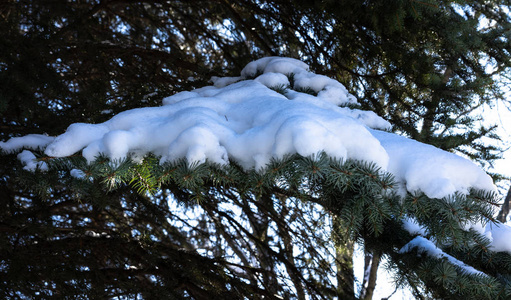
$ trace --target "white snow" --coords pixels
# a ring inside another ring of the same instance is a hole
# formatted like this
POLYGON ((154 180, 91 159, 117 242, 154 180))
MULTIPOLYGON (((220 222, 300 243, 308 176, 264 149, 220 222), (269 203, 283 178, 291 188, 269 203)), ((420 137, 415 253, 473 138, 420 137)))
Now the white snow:
POLYGON ((431 257, 436 258, 445 258, 451 263, 458 266, 463 269, 466 273, 474 275, 482 275, 487 276, 486 274, 480 271, 449 255, 444 252, 439 248, 431 241, 421 236, 417 236, 403 247, 400 249, 399 253, 404 253, 409 252, 416 247, 419 253, 424 253, 431 257))
POLYGON ((486 237, 490 239, 490 246, 491 250, 498 252, 506 252, 511 253, 511 227, 508 225, 500 223, 495 224, 491 224, 486 225, 485 229, 485 233, 486 237))
POLYGON ((236 82, 242 79, 242 77, 220 77, 214 76, 211 78, 211 82, 213 82, 214 86, 217 87, 224 87, 231 84, 236 82))
POLYGON ((80 179, 84 179, 86 175, 82 170, 77 169, 73 169, 70 171, 70 175, 75 178, 80 179))
MULTIPOLYGON (((276 57, 267 57, 247 64, 239 77, 213 78, 214 85, 176 94, 163 99, 163 106, 133 109, 118 114, 102 124, 72 123, 66 132, 55 138, 35 135, 12 139, 0 145, 3 150, 12 151, 27 148, 45 147, 45 154, 54 157, 64 157, 80 152, 91 163, 101 152, 113 160, 122 159, 129 155, 138 159, 150 153, 160 156, 162 162, 186 158, 190 163, 207 161, 224 165, 232 158, 247 169, 263 170, 272 158, 281 158, 288 154, 312 155, 322 151, 337 159, 352 159, 371 162, 392 173, 402 186, 401 193, 421 191, 430 197, 443 198, 457 192, 465 194, 472 188, 494 191, 494 186, 490 177, 473 163, 468 160, 425 144, 381 130, 389 130, 391 125, 373 112, 339 106, 356 104, 356 100, 341 83, 325 76, 309 72, 307 65, 296 59, 276 57), (309 88, 317 92, 317 97, 291 89, 309 88), (270 89, 287 86, 284 95, 270 89)), ((22 159, 28 168, 33 168, 34 162, 25 152, 22 159)))
POLYGON ((417 223, 417 222, 414 218, 406 217, 403 220, 403 228, 411 234, 414 235, 420 235, 424 236, 428 233, 427 232, 426 228, 417 223))
POLYGON ((264 85, 270 88, 275 87, 285 86, 289 86, 290 84, 289 80, 287 76, 281 73, 277 73, 269 72, 270 73, 265 73, 255 78, 255 81, 259 82, 264 85))
POLYGON ((244 78, 248 78, 256 76, 259 73, 267 73, 271 72, 276 73, 280 73, 286 75, 291 74, 295 74, 303 72, 307 72, 309 68, 308 65, 298 60, 289 58, 281 57, 266 57, 255 61, 248 63, 246 67, 241 71, 241 76, 244 78))
POLYGON ((38 161, 36 157, 31 151, 27 150, 24 150, 16 156, 21 161, 24 166, 23 170, 24 169, 28 171, 34 171, 37 169, 44 171, 48 170, 48 167, 46 163, 41 161, 38 161))
MULTIPOLYGON (((483 224, 479 221, 471 223, 465 224, 462 228, 467 231, 471 229, 484 236, 490 241, 489 247, 492 251, 499 252, 506 252, 511 253, 511 226, 500 223, 493 223, 483 224)), ((426 237, 428 233, 426 228, 417 223, 415 219, 407 217, 403 219, 403 228, 411 234, 426 237)))
POLYGON ((314 74, 306 71, 302 63, 296 60, 283 58, 268 58, 252 63, 251 67, 265 71, 254 80, 239 81, 239 77, 214 78, 215 86, 209 86, 189 92, 182 92, 164 99, 161 107, 143 108, 126 111, 101 124, 72 124, 65 133, 59 136, 45 150, 46 155, 58 157, 71 155, 81 150, 84 157, 90 162, 102 152, 113 160, 121 159, 129 155, 142 156, 150 152, 162 157, 161 162, 185 158, 191 163, 208 161, 225 165, 231 157, 247 168, 263 169, 272 158, 281 158, 288 154, 297 153, 304 156, 312 155, 322 151, 339 159, 355 159, 375 162, 384 169, 388 163, 388 155, 374 136, 369 132, 368 127, 387 129, 390 124, 372 112, 363 111, 340 107, 331 99, 336 96, 353 99, 340 83, 319 75, 316 88, 338 88, 343 94, 328 95, 328 99, 290 91, 287 97, 268 88, 289 84, 288 73, 301 74, 314 81, 314 74))
POLYGON ((56 138, 45 135, 37 134, 31 134, 21 137, 10 138, 7 142, 0 142, 0 148, 6 152, 13 152, 24 148, 36 150, 36 149, 45 147, 52 142, 56 138))
MULTIPOLYGON (((266 57, 250 63, 241 71, 241 78, 253 77, 262 72, 256 79, 268 87, 271 87, 290 84, 286 77, 292 75, 294 82, 293 89, 310 89, 318 93, 318 97, 337 105, 342 105, 350 103, 353 104, 357 103, 356 98, 348 93, 345 87, 337 81, 323 75, 319 75, 308 71, 308 66, 304 63, 296 59, 277 57, 266 57)), ((217 86, 218 81, 215 81, 215 86, 217 86)))
POLYGON ((384 147, 390 158, 387 170, 395 175, 396 179, 404 185, 407 191, 412 192, 421 191, 431 198, 442 198, 457 192, 464 194, 468 194, 469 188, 473 188, 491 191, 497 191, 491 178, 474 163, 464 158, 429 145, 391 133, 375 130, 371 130, 372 135, 376 137, 384 147))

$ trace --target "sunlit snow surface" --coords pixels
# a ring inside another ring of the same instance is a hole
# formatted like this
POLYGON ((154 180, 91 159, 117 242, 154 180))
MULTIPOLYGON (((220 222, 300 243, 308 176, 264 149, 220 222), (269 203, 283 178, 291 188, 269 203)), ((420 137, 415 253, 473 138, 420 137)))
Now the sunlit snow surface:
POLYGON ((485 276, 486 274, 460 261, 452 256, 445 253, 440 249, 431 241, 421 236, 417 236, 411 241, 402 248, 399 252, 402 253, 408 252, 415 248, 417 249, 419 253, 425 253, 429 256, 436 258, 445 258, 451 263, 460 267, 466 272, 470 274, 481 275, 485 276))
MULTIPOLYGON (((47 155, 57 157, 68 156, 80 151, 89 162, 102 153, 114 160, 130 155, 136 158, 151 153, 161 157, 162 162, 185 158, 191 163, 208 161, 226 165, 230 159, 237 161, 245 168, 261 170, 273 158, 281 158, 288 154, 312 155, 322 151, 337 159, 353 159, 372 162, 395 175, 397 180, 410 192, 421 191, 430 197, 442 198, 457 191, 466 194, 471 187, 487 190, 494 190, 491 178, 470 161, 439 149, 382 130, 390 129, 390 124, 372 112, 340 107, 347 104, 356 104, 356 99, 338 82, 325 76, 309 72, 307 65, 298 60, 288 58, 266 57, 248 64, 242 71, 240 77, 214 78, 214 85, 176 94, 164 99, 163 106, 128 110, 101 124, 71 124, 65 133, 55 138, 34 135, 13 139, 0 145, 6 152, 24 148, 44 148, 47 155), (287 86, 291 83, 295 84, 283 94, 270 89, 287 86), (295 91, 306 88, 316 92, 317 96, 295 91)), ((30 170, 37 164, 29 164, 25 155, 25 162, 30 170)))
MULTIPOLYGON (((312 155, 322 151, 337 159, 352 159, 371 162, 392 173, 400 184, 400 193, 421 191, 431 198, 444 198, 456 192, 467 194, 470 188, 494 191, 495 187, 490 177, 472 162, 448 152, 384 131, 390 129, 391 125, 373 112, 351 109, 343 106, 357 104, 356 99, 336 80, 309 72, 306 63, 290 58, 266 57, 248 64, 238 77, 212 78, 214 85, 179 93, 163 99, 163 106, 127 110, 100 124, 72 123, 65 133, 55 138, 35 135, 12 139, 6 142, 0 142, 0 148, 8 152, 26 149, 43 148, 47 156, 64 157, 82 151, 83 156, 90 162, 102 153, 114 160, 130 156, 137 159, 151 152, 160 157, 162 162, 185 158, 190 162, 227 164, 231 158, 247 169, 263 170, 272 158, 281 158, 288 154, 312 155), (314 92, 317 96, 304 93, 305 89, 314 92), (285 91, 282 95, 274 90, 285 91)), ((29 170, 46 167, 26 150, 18 156, 29 170)))
POLYGON ((22 149, 31 149, 35 150, 39 148, 43 148, 50 144, 56 138, 45 135, 37 134, 31 134, 21 137, 10 138, 7 142, 0 142, 0 148, 4 151, 9 152, 13 152, 22 149))

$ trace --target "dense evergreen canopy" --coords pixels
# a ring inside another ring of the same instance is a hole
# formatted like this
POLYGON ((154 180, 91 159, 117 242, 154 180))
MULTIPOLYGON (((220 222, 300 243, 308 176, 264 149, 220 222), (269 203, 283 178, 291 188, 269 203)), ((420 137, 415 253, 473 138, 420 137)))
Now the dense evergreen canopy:
MULTIPOLYGON (((173 175, 165 177, 167 169, 157 168, 153 157, 138 166, 128 161, 115 171, 101 159, 92 166, 93 182, 83 182, 60 171, 34 174, 24 171, 13 154, 0 156, 1 179, 0 184, 0 294, 3 298, 86 296, 93 298, 123 297, 166 298, 292 298, 355 298, 351 256, 353 240, 362 243, 373 257, 386 256, 418 298, 425 293, 440 298, 458 298, 465 295, 482 298, 507 298, 511 260, 508 254, 488 251, 487 242, 474 232, 464 232, 454 220, 479 216, 492 220, 481 198, 494 202, 493 196, 474 192, 451 207, 421 195, 408 195, 403 205, 395 196, 373 201, 382 186, 391 185, 391 178, 368 165, 349 162, 342 166, 326 157, 314 160, 297 156, 275 163, 275 173, 247 173, 235 164, 224 170, 209 164, 193 170, 184 164, 172 165, 173 175), (491 276, 468 276, 445 261, 396 252, 411 238, 395 217, 405 213, 414 215, 438 235, 438 241, 455 239, 461 243, 446 243, 442 249, 491 276), (163 185, 152 195, 137 192, 155 185, 132 179, 133 170, 163 185), (336 177, 340 181, 352 180, 355 184, 342 186, 330 177, 338 168, 355 179, 336 177), (310 178, 312 194, 298 189, 297 178, 310 178), (282 190, 274 180, 287 180, 289 188, 282 190), (383 211, 382 215, 363 215, 367 212, 383 211), (345 224, 353 216, 356 225, 345 224), (327 173, 315 174, 316 166, 327 173), (447 232, 442 230, 445 224, 452 225, 447 232), (225 256, 236 256, 236 264, 225 256)), ((397 132, 448 150, 464 153, 484 164, 493 161, 497 149, 481 144, 480 137, 492 136, 492 128, 482 127, 472 112, 482 105, 503 98, 503 88, 494 76, 504 74, 511 63, 509 37, 511 25, 507 1, 230 1, 115 1, 7 1, 0 4, 0 133, 2 140, 31 133, 61 134, 72 122, 98 123, 127 108, 159 105, 163 96, 206 85, 211 76, 236 75, 250 61, 266 55, 284 55, 302 59, 316 71, 338 80, 360 99, 363 108, 374 111, 391 122, 397 132)), ((59 166, 86 164, 81 157, 52 162, 59 166)), ((370 298, 371 290, 361 293, 370 298)))

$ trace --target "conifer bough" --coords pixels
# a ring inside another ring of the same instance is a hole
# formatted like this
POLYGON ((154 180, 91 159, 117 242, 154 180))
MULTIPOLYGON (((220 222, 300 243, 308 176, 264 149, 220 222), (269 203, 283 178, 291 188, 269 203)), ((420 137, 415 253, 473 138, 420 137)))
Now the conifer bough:
POLYGON ((472 162, 448 152, 389 132, 392 125, 372 112, 357 109, 357 101, 342 84, 330 78, 310 72, 303 62, 291 58, 267 57, 247 64, 239 77, 212 78, 213 85, 163 98, 162 106, 127 110, 100 124, 72 123, 66 132, 54 138, 42 135, 30 135, 1 142, 0 147, 6 152, 16 152, 25 170, 34 172, 63 171, 83 184, 100 178, 109 189, 129 183, 140 192, 158 190, 162 184, 174 184, 193 193, 198 201, 202 201, 209 185, 231 186, 260 196, 265 190, 282 196, 317 202, 343 221, 341 229, 354 239, 363 239, 367 247, 373 247, 387 256, 408 280, 417 279, 440 295, 453 296, 467 294, 465 287, 469 283, 471 295, 483 299, 490 294, 494 298, 510 297, 511 251, 511 228, 494 220, 498 201, 492 179, 472 162))

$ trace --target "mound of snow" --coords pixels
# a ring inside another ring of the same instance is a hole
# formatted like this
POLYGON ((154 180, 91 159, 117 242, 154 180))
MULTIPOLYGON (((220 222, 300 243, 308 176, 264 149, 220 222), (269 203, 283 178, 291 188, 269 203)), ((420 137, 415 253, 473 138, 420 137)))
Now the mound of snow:
MULTIPOLYGON (((139 157, 152 153, 161 157, 161 162, 185 158, 191 163, 208 161, 226 165, 232 158, 247 169, 262 169, 273 159, 296 153, 307 156, 323 151, 335 158, 369 161, 394 174, 397 180, 409 191, 422 191, 430 197, 442 198, 456 192, 467 193, 471 187, 487 190, 494 190, 491 178, 473 163, 455 155, 382 130, 390 129, 390 124, 372 112, 342 107, 348 104, 356 104, 356 100, 341 83, 325 76, 309 72, 306 63, 290 58, 268 57, 250 63, 244 68, 239 77, 213 78, 214 85, 176 94, 163 99, 163 106, 128 110, 101 124, 72 124, 65 133, 55 138, 16 138, 0 144, 1 148, 8 151, 15 149, 43 147, 48 156, 63 157, 82 151, 83 156, 90 162, 102 153, 114 160, 128 156, 139 157), (301 93, 302 88, 312 90, 317 96, 301 93)), ((23 156, 24 163, 32 169, 36 166, 26 152, 23 156)))
POLYGON ((394 134, 377 130, 371 130, 372 135, 378 139, 391 159, 390 160, 386 170, 395 175, 397 180, 410 192, 424 192, 429 198, 441 198, 459 192, 463 194, 468 194, 470 188, 494 191, 495 189, 492 179, 476 165, 470 161, 454 154, 444 151, 433 146, 421 143, 411 139, 394 134))
POLYGON ((0 149, 6 152, 13 152, 22 149, 33 149, 35 150, 39 148, 43 149, 56 138, 45 135, 35 134, 31 134, 21 137, 10 138, 7 142, 0 142, 0 149))

